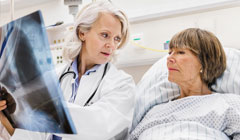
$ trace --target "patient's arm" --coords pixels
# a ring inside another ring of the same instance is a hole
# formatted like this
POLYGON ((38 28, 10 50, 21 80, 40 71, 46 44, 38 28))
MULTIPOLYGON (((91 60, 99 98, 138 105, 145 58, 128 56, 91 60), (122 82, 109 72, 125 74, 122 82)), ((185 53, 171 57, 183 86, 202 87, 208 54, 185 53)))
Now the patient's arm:
POLYGON ((235 136, 234 134, 233 140, 239 140, 240 138, 240 134, 236 134, 235 136))
POLYGON ((227 102, 228 102, 230 107, 229 106, 228 112, 226 118, 226 122, 227 126, 225 130, 224 131, 226 134, 232 138, 234 139, 232 140, 240 140, 240 120, 239 122, 240 118, 240 97, 239 95, 231 96, 233 97, 225 95, 226 97, 225 98, 227 102))

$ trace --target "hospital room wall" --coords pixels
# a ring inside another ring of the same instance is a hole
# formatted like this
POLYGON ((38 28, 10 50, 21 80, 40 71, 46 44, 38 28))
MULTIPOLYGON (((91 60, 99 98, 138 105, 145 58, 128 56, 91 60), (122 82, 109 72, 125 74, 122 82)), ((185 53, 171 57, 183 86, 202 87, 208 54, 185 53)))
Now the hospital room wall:
MULTIPOLYGON (((68 7, 65 5, 63 0, 50 0, 49 2, 41 3, 36 5, 34 4, 24 4, 26 5, 25 7, 17 8, 15 6, 14 16, 14 20, 23 16, 31 13, 38 10, 41 10, 44 20, 46 26, 52 25, 59 21, 64 21, 64 23, 72 23, 73 21, 73 16, 68 14, 68 7)), ((0 26, 7 23, 11 21, 10 14, 10 8, 8 8, 7 12, 6 10, 2 11, 1 9, 5 9, 1 6, 5 6, 9 7, 10 5, 10 3, 6 4, 8 5, 0 5, 0 26)), ((16 1, 15 5, 18 4, 16 1)), ((23 0, 22 2, 24 2, 23 0)))
MULTIPOLYGON (((139 34, 143 34, 143 45, 150 48, 157 49, 163 49, 163 43, 170 39, 176 33, 184 29, 192 27, 197 27, 205 29, 210 31, 214 33, 219 39, 224 47, 231 47, 235 48, 240 49, 240 20, 239 16, 240 12, 240 7, 232 7, 234 8, 218 9, 219 10, 206 11, 199 13, 189 14, 173 17, 167 17, 149 21, 131 24, 131 33, 133 36, 139 34)), ((147 69, 155 62, 162 57, 168 53, 160 52, 154 52, 149 50, 145 50, 137 47, 130 42, 127 46, 122 52, 119 59, 120 67, 122 69, 134 76, 135 81, 138 82, 147 69)))
MULTIPOLYGON (((206 29, 211 31, 215 33, 225 47, 231 47, 240 48, 239 43, 240 45, 239 33, 240 35, 240 20, 239 15, 240 11, 240 7, 235 7, 229 8, 230 7, 226 8, 209 11, 202 11, 198 13, 191 13, 175 16, 174 15, 167 17, 146 21, 145 22, 131 23, 131 36, 142 34, 142 38, 143 42, 140 44, 146 47, 156 49, 163 49, 163 43, 171 39, 174 34, 186 28, 193 27, 198 27, 206 29)), ((156 52, 144 49, 138 47, 130 41, 125 48, 121 50, 116 64, 119 68, 124 70, 133 76, 136 82, 138 82, 147 69, 155 62, 162 57, 168 53, 164 52, 156 52)), ((68 14, 68 7, 63 4, 63 0, 57 1, 59 0, 53 1, 47 3, 16 10, 15 13, 15 18, 17 18, 32 12, 36 10, 41 9, 44 19, 46 25, 50 25, 55 23, 58 21, 64 21, 64 23, 69 23, 73 21, 73 17, 68 14)), ((7 23, 7 21, 10 21, 8 14, 1 13, 0 16, 1 18, 0 25, 7 23)))

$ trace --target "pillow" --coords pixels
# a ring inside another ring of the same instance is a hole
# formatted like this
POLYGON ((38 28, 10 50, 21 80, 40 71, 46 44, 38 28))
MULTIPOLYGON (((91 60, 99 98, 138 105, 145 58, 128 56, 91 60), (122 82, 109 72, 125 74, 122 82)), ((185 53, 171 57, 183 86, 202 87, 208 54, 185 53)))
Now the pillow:
MULTIPOLYGON (((175 98, 180 95, 180 90, 177 84, 168 81, 168 71, 166 63, 167 63, 167 56, 166 56, 156 62, 144 75, 139 83, 138 82, 137 88, 136 101, 133 121, 131 130, 133 130, 136 126, 142 119, 145 115, 153 106, 166 102, 175 98)), ((211 87, 218 93, 231 93, 240 94, 240 51, 236 49, 230 48, 224 48, 226 54, 227 60, 227 67, 222 76, 216 80, 216 84, 211 87)))
POLYGON ((222 76, 220 77, 216 80, 216 84, 211 87, 219 93, 229 93, 240 94, 240 50, 231 48, 224 48, 225 53, 227 58, 227 67, 222 76))

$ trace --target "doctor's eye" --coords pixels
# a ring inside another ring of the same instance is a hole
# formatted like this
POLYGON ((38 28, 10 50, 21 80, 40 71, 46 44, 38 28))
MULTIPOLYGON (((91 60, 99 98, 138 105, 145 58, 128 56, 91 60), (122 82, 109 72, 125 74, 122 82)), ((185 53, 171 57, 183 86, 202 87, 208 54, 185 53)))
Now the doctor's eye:
POLYGON ((108 33, 101 33, 101 36, 104 38, 108 38, 109 37, 108 33))
POLYGON ((119 37, 115 37, 114 40, 118 43, 122 42, 121 41, 121 38, 119 37))

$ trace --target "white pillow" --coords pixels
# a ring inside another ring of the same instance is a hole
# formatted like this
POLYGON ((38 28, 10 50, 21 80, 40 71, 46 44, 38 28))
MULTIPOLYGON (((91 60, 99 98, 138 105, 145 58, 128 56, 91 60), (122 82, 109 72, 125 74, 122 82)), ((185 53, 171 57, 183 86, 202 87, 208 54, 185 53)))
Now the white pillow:
MULTIPOLYGON (((180 94, 180 90, 178 86, 174 83, 168 81, 168 71, 166 63, 167 63, 167 55, 165 57, 156 62, 144 75, 141 80, 137 85, 136 100, 132 130, 136 127, 136 126, 150 109, 154 106, 161 103, 167 102, 179 96, 180 94)), ((227 67, 223 75, 217 79, 216 84, 211 87, 219 93, 231 93, 240 94, 240 51, 236 49, 228 48, 224 48, 227 58, 227 67)))
POLYGON ((217 79, 216 84, 212 86, 213 89, 220 93, 229 93, 240 94, 240 50, 235 49, 231 48, 224 48, 226 56, 227 56, 227 66, 226 70, 225 70, 223 75, 217 79))

